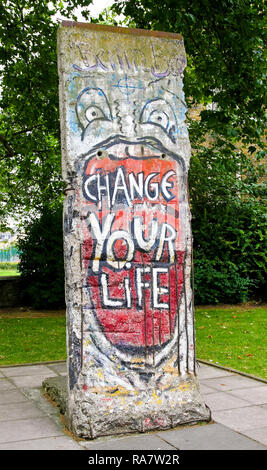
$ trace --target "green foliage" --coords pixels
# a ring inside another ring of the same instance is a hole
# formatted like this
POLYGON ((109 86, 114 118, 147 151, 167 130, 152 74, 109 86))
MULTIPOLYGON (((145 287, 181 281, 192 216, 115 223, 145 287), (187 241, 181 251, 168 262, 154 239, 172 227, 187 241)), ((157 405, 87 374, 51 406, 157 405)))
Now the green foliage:
POLYGON ((131 20, 130 16, 126 17, 123 15, 118 16, 113 6, 106 8, 101 12, 97 18, 91 18, 91 22, 93 23, 102 24, 108 25, 119 26, 135 27, 135 22, 131 20))
POLYGON ((10 262, 3 262, 5 263, 1 263, 0 266, 1 270, 13 270, 17 268, 18 263, 10 262))
POLYGON ((224 0, 218 3, 211 0, 160 0, 117 0, 113 8, 118 14, 124 13, 140 28, 183 33, 188 62, 184 77, 184 88, 189 110, 202 104, 200 119, 195 119, 195 114, 188 113, 188 122, 192 153, 189 181, 192 216, 192 227, 194 239, 195 279, 195 303, 240 302, 252 297, 266 298, 266 222, 264 201, 266 197, 266 189, 262 178, 264 170, 262 163, 266 154, 263 136, 265 125, 266 93, 263 85, 266 74, 266 62, 264 56, 264 45, 266 36, 264 2, 245 0, 224 0))
POLYGON ((217 302, 241 302, 251 298, 266 299, 266 262, 267 258, 266 245, 266 214, 263 202, 264 196, 262 186, 258 181, 259 169, 254 169, 250 162, 245 161, 246 165, 235 168, 236 164, 241 162, 231 157, 222 157, 218 151, 204 149, 192 157, 190 176, 192 219, 192 227, 194 239, 195 279, 195 300, 197 304, 201 304, 217 302), (243 175, 237 178, 237 170, 243 175))
POLYGON ((249 292, 249 288, 253 286, 249 278, 242 277, 242 273, 239 272, 238 266, 228 260, 222 260, 218 257, 210 258, 198 254, 194 264, 195 274, 195 301, 197 305, 220 303, 242 303, 248 299, 249 292))
POLYGON ((178 32, 183 35, 188 59, 188 66, 185 72, 185 93, 189 106, 193 103, 212 103, 217 106, 217 110, 205 111, 202 115, 201 124, 227 137, 238 137, 250 144, 254 141, 259 141, 265 124, 264 114, 266 109, 264 105, 265 91, 263 85, 266 72, 266 63, 264 55, 264 42, 266 37, 264 0, 224 0, 217 2, 210 0, 138 0, 116 0, 115 9, 117 13, 123 13, 133 19, 137 27, 156 30, 178 32))
MULTIPOLYGON (((266 246, 264 242, 266 223, 264 216, 264 184, 259 182, 265 150, 262 138, 265 121, 266 99, 264 84, 266 69, 264 50, 266 31, 264 27, 265 13, 263 0, 224 0, 217 2, 209 0, 116 0, 112 9, 105 10, 96 21, 106 24, 118 24, 165 31, 180 32, 184 38, 188 62, 184 78, 184 89, 189 109, 197 104, 204 105, 199 120, 188 117, 192 154, 190 180, 194 243, 196 299, 200 303, 230 300, 240 301, 250 296, 263 296, 266 271, 266 246), (124 18, 117 18, 123 12, 124 18)), ((88 20, 91 0, 2 0, 0 4, 0 73, 1 85, 0 108, 0 217, 2 225, 7 214, 19 215, 28 211, 33 219, 40 214, 55 210, 61 198, 63 184, 61 179, 56 44, 56 13, 75 20, 75 7, 81 7, 84 17, 88 20)), ((50 244, 43 241, 39 252, 50 244)), ((44 230, 43 235, 50 237, 50 232, 44 230)), ((58 237, 60 251, 62 242, 58 237)))
POLYGON ((13 214, 17 216, 21 213, 37 211, 41 211, 43 206, 48 204, 53 205, 62 189, 60 161, 60 134, 58 102, 58 84, 56 42, 57 23, 55 19, 56 13, 75 19, 75 8, 80 6, 84 15, 88 18, 88 11, 87 6, 92 2, 87 0, 67 0, 63 2, 58 0, 1 0, 0 5, 0 73, 1 86, 0 105, 0 215, 1 223, 7 214, 13 214))
POLYGON ((64 307, 64 273, 63 250, 62 215, 62 207, 61 206, 51 209, 44 209, 41 217, 32 221, 26 226, 24 237, 19 240, 18 247, 20 254, 20 260, 19 269, 23 283, 23 291, 24 303, 35 308, 46 308, 44 309, 64 307))

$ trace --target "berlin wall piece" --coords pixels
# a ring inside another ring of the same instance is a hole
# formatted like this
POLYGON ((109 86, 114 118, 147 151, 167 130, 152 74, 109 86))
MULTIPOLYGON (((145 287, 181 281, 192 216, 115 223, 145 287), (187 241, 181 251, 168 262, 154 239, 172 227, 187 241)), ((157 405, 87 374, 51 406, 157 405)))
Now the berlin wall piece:
POLYGON ((80 437, 93 438, 101 435, 172 428, 178 425, 210 419, 210 412, 200 396, 196 370, 193 309, 191 216, 189 207, 187 179, 190 157, 190 145, 185 120, 185 107, 182 79, 186 61, 182 37, 177 34, 154 32, 81 23, 64 22, 59 26, 58 45, 63 178, 66 183, 64 210, 64 237, 68 364, 68 394, 67 415, 70 428, 80 437))

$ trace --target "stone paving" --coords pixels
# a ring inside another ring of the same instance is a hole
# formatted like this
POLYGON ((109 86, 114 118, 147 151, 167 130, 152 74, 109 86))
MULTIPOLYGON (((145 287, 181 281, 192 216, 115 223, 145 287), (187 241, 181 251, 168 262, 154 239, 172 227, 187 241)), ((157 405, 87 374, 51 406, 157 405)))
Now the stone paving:
POLYGON ((206 403, 211 409, 213 422, 207 424, 181 427, 171 430, 143 434, 101 438, 91 441, 76 440, 66 433, 63 422, 57 409, 43 397, 41 386, 44 379, 61 375, 66 375, 66 364, 62 362, 36 365, 0 368, 0 450, 103 450, 107 451, 124 450, 267 450, 267 383, 263 382, 205 364, 201 364, 198 373, 202 394, 206 403))

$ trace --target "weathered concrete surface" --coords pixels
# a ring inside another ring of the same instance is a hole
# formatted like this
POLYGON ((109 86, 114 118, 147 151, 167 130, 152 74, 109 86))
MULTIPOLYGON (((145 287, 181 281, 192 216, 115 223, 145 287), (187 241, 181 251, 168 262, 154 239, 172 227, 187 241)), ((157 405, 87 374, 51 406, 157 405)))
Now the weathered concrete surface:
POLYGON ((58 374, 65 374, 65 364, 46 364, 37 366, 33 365, 14 367, 0 367, 0 450, 36 450, 41 449, 56 450, 81 450, 85 448, 91 451, 102 450, 157 450, 184 449, 243 450, 266 449, 267 443, 266 425, 267 419, 267 384, 252 378, 251 382, 246 382, 244 389, 244 377, 239 376, 240 380, 238 389, 236 378, 231 384, 228 379, 239 375, 210 365, 201 364, 198 372, 202 393, 215 415, 219 424, 213 424, 190 426, 180 426, 175 429, 142 434, 131 433, 127 436, 112 436, 100 437, 93 441, 83 440, 78 443, 65 435, 63 423, 58 414, 58 409, 45 399, 41 390, 44 368, 58 374), (39 377, 38 389, 34 387, 27 388, 15 385, 14 378, 39 377), (222 410, 221 388, 225 382, 227 389, 225 393, 230 401, 224 400, 222 410), (246 404, 239 402, 232 403, 233 395, 239 397, 240 392, 246 404), (256 388, 262 390, 262 399, 258 405, 259 397, 255 392, 256 388), (210 379, 210 388, 205 384, 210 379), (212 382, 219 377, 219 381, 212 382), (229 388, 233 384, 233 389, 229 388), (242 392, 246 392, 245 397, 242 392))
MULTIPOLYGON (((51 400, 55 402, 61 413, 65 414, 67 410, 67 377, 59 376, 55 377, 50 377, 43 381, 42 386, 44 392, 49 396, 51 400)), ((192 424, 200 420, 197 412, 195 416, 187 405, 187 400, 189 396, 191 399, 191 392, 187 382, 185 385, 179 383, 179 391, 184 400, 181 404, 181 409, 180 411, 183 417, 183 423, 192 424)), ((171 414, 170 406, 171 408, 169 396, 168 397, 167 409, 162 408, 161 413, 162 411, 161 423, 159 423, 157 417, 153 427, 160 429, 176 427, 181 421, 176 419, 168 423, 164 416, 164 413, 171 414)), ((146 428, 141 421, 139 424, 135 423, 137 411, 129 408, 129 415, 127 419, 129 423, 129 427, 127 428, 127 432, 136 430, 136 425, 139 431, 145 431, 151 427, 151 422, 146 428), (131 429, 131 423, 133 423, 133 427, 131 429)), ((88 438, 88 419, 85 418, 84 422, 77 422, 77 426, 81 432, 80 434, 88 438)), ((101 435, 110 434, 109 432, 102 432, 105 427, 106 431, 110 428, 109 420, 106 420, 104 415, 103 424, 101 421, 101 435)), ((119 409, 117 417, 113 412, 112 421, 112 426, 114 426, 113 419, 118 420, 117 424, 118 434, 121 427, 120 423, 121 417, 121 409, 119 409)), ((91 418, 94 422, 98 421, 97 415, 101 414, 101 410, 95 409, 91 411, 91 418)), ((131 405, 140 408, 140 394, 138 397, 138 401, 132 397, 128 397, 131 405)), ((143 405, 143 410, 139 410, 141 415, 146 412, 145 408, 150 409, 148 408, 152 405, 148 402, 143 405)), ((115 397, 114 404, 117 408, 117 401, 115 397)), ((172 410, 173 417, 176 413, 176 410, 172 410)), ((173 389, 173 393, 177 393, 177 390, 173 389)), ((78 414, 77 419, 80 420, 80 414, 78 414)), ((174 398, 173 403, 177 403, 174 398)), ((112 434, 116 434, 113 430, 112 434)), ((153 416, 149 419, 152 420, 153 416)))
POLYGON ((190 157, 190 145, 185 120, 185 108, 182 78, 186 61, 183 40, 179 35, 65 22, 59 29, 58 53, 59 61, 63 177, 66 183, 64 218, 64 241, 66 284, 68 362, 69 372, 67 413, 71 429, 80 436, 93 438, 101 435, 175 427, 178 424, 210 419, 210 414, 201 397, 196 376, 193 295, 191 284, 192 272, 191 260, 192 250, 191 223, 187 180, 190 157))
POLYGON ((67 395, 67 377, 63 376, 58 376, 52 377, 47 378, 42 382, 42 386, 44 393, 48 395, 52 401, 54 401, 59 409, 60 413, 64 414, 66 413, 67 395))

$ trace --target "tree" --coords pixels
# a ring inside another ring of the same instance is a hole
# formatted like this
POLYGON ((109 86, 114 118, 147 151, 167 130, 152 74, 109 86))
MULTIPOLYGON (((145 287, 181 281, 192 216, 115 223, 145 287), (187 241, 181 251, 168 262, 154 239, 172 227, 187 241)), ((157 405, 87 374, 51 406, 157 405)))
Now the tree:
POLYGON ((0 218, 1 222, 7 214, 18 214, 30 211, 41 213, 44 207, 56 205, 63 189, 61 178, 60 161, 60 133, 58 103, 58 85, 56 43, 57 22, 54 15, 59 14, 75 18, 75 8, 80 6, 85 17, 88 18, 89 12, 85 9, 93 0, 67 0, 63 2, 58 0, 2 0, 0 4, 0 71, 1 89, 0 106, 1 110, 0 125, 0 218))
POLYGON ((20 253, 19 271, 21 272, 21 286, 22 302, 35 308, 43 308, 43 309, 64 307, 64 275, 63 252, 62 208, 60 206, 56 208, 44 208, 40 217, 32 220, 24 228, 24 234, 19 240, 18 245, 18 249, 20 253))
MULTIPOLYGON (((191 162, 190 183, 195 260, 195 277, 197 287, 201 285, 202 291, 196 290, 196 302, 231 300, 243 300, 263 287, 266 262, 266 250, 264 246, 264 181, 260 179, 265 146, 263 139, 265 108, 265 90, 263 85, 266 68, 264 57, 265 30, 263 26, 265 14, 263 0, 224 0, 217 2, 210 0, 115 0, 112 11, 99 16, 98 22, 116 24, 115 14, 123 13, 129 26, 183 33, 188 61, 184 79, 185 94, 189 110, 198 105, 202 106, 199 119, 187 113, 193 155, 191 162)), ((57 207, 61 202, 62 186, 60 164, 57 61, 56 56, 56 24, 54 17, 57 12, 73 18, 75 6, 83 7, 85 18, 89 18, 88 7, 92 0, 45 1, 39 0, 2 0, 0 7, 0 72, 2 83, 0 127, 0 194, 0 219, 12 211, 26 210, 41 214, 47 208, 57 207)))
POLYGON ((1 87, 0 106, 1 110, 0 121, 0 231, 8 222, 8 216, 12 214, 12 219, 22 219, 24 224, 24 237, 18 242, 21 253, 21 262, 19 267, 22 274, 24 302, 39 308, 52 308, 64 305, 64 277, 62 235, 62 195, 63 185, 61 177, 60 137, 56 41, 57 23, 55 16, 59 14, 75 19, 75 8, 80 6, 86 19, 89 14, 87 7, 93 0, 67 0, 63 2, 56 0, 2 0, 0 4, 0 73, 1 87))
MULTIPOLYGON (((201 126, 205 125, 205 129, 215 131, 226 139, 238 139, 245 143, 260 142, 265 123, 264 89, 263 82, 266 71, 266 64, 264 56, 264 40, 266 35, 264 26, 265 14, 263 1, 237 0, 224 0, 217 2, 210 0, 164 0, 160 1, 150 0, 115 0, 114 7, 117 13, 123 13, 133 19, 137 27, 165 31, 179 32, 183 35, 188 59, 188 66, 185 73, 185 92, 189 105, 202 103, 206 104, 211 102, 215 105, 213 109, 202 113, 201 118, 201 126)), ((250 148, 251 153, 257 150, 250 148)))
POLYGON ((196 303, 244 301, 251 295, 263 296, 266 268, 266 247, 264 243, 264 232, 266 225, 264 206, 264 180, 262 179, 265 150, 264 132, 266 107, 264 81, 266 66, 264 55, 265 34, 264 23, 265 14, 263 1, 235 0, 224 0, 217 2, 210 0, 136 0, 116 0, 113 8, 116 13, 127 15, 138 28, 177 32, 183 34, 188 62, 184 78, 184 86, 188 109, 188 122, 192 153, 190 176, 190 188, 194 242, 196 303), (201 109, 199 117, 194 110, 196 106, 201 109))

